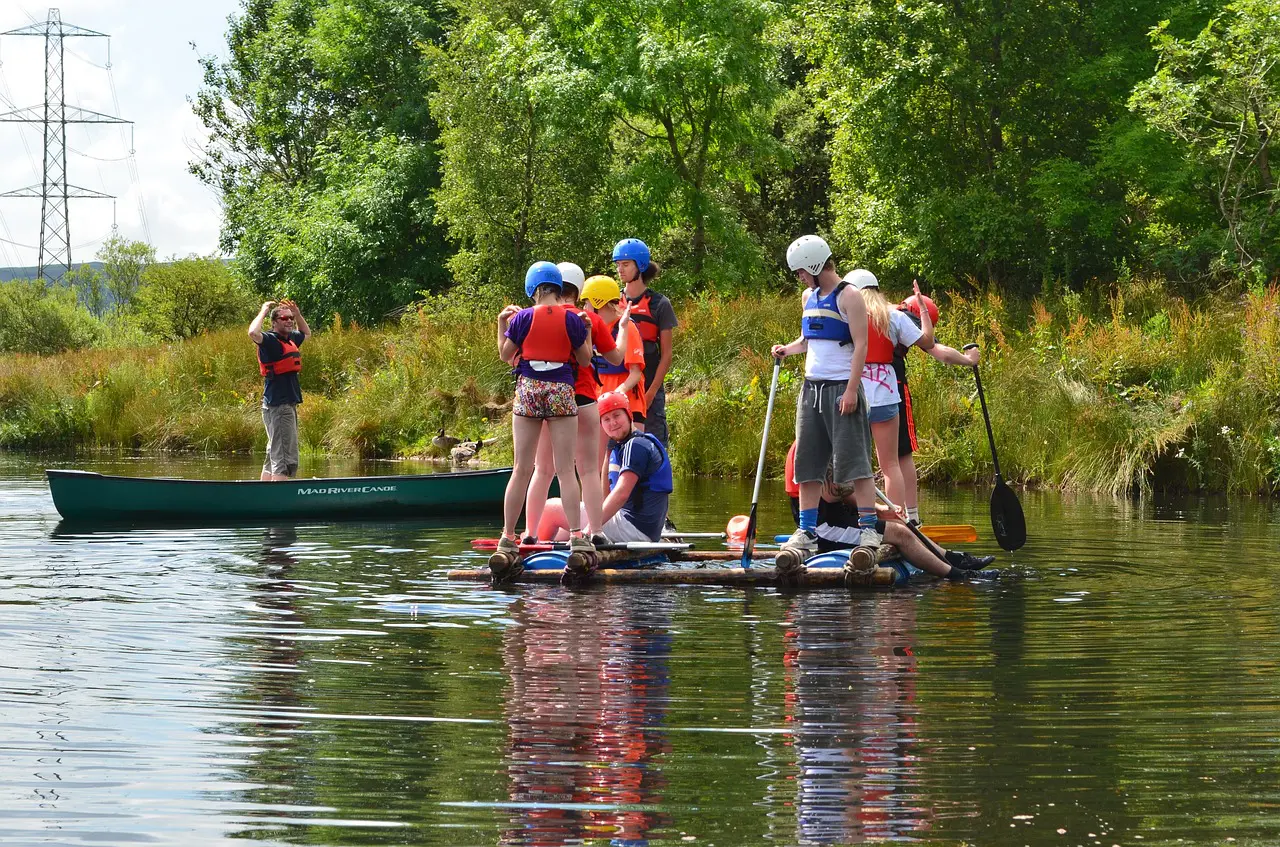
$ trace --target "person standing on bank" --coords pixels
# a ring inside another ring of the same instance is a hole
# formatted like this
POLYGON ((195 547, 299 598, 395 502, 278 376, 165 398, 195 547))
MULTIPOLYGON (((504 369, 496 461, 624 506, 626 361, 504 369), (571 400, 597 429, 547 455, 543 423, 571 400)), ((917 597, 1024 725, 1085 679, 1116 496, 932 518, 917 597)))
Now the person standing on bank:
POLYGON ((262 416, 267 435, 267 455, 260 477, 264 481, 288 480, 296 476, 300 460, 299 451, 297 406, 303 401, 298 375, 302 368, 300 347, 312 334, 296 303, 288 299, 278 302, 266 301, 249 327, 248 334, 257 347, 260 372, 264 378, 262 416), (265 332, 262 327, 269 315, 271 328, 265 332))
POLYGON ((644 372, 645 396, 645 430, 657 437, 664 447, 669 447, 664 380, 672 361, 672 334, 678 323, 674 310, 668 298, 650 289, 649 284, 661 271, 661 266, 653 260, 646 244, 638 239, 626 238, 615 245, 612 255, 626 298, 631 305, 630 317, 643 342, 645 362, 644 372))

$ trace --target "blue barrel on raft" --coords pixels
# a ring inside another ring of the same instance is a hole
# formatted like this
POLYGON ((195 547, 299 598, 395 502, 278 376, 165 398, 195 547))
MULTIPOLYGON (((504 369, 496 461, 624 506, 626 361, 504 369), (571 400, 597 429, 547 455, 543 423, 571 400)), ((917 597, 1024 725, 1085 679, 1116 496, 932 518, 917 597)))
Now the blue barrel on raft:
MULTIPOLYGON (((541 551, 528 555, 522 560, 525 571, 562 571, 570 554, 568 549, 555 549, 557 550, 541 551)), ((607 567, 614 570, 649 568, 668 563, 670 559, 663 553, 640 554, 634 559, 610 562, 607 567)))

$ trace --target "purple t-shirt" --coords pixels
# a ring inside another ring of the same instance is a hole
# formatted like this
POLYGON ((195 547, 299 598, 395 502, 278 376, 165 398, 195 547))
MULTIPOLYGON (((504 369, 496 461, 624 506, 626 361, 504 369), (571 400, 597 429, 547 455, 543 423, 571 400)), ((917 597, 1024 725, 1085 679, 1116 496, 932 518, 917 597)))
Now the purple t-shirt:
MULTIPOLYGON (((576 383, 576 366, 570 362, 549 370, 538 370, 522 356, 516 364, 515 373, 544 382, 556 382, 565 383, 571 386, 576 383)), ((532 306, 521 310, 509 320, 506 337, 518 345, 522 345, 532 326, 534 312, 532 306)), ((576 313, 564 310, 565 324, 572 347, 576 349, 586 341, 589 331, 588 327, 576 313)))

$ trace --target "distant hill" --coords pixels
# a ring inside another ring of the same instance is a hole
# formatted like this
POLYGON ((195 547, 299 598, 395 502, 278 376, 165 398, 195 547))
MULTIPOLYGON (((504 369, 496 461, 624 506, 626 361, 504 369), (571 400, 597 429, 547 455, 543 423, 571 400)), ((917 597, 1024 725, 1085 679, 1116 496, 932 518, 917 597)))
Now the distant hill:
MULTIPOLYGON (((0 268, 0 281, 10 281, 16 279, 35 279, 38 271, 37 266, 15 267, 0 268)), ((100 271, 104 266, 102 262, 95 262, 85 263, 75 263, 72 268, 78 268, 86 265, 100 271)), ((50 276, 61 277, 61 273, 54 273, 50 276)))

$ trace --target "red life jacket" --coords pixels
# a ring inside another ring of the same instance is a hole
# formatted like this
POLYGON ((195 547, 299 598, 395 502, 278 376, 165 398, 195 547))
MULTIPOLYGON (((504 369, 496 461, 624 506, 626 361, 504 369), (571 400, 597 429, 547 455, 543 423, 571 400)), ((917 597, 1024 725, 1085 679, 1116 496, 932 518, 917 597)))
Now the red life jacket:
POLYGON ((531 307, 533 316, 528 333, 520 345, 520 357, 527 362, 575 363, 573 349, 566 325, 566 308, 560 305, 539 305, 531 307))
POLYGON ((659 326, 651 311, 650 304, 652 292, 647 290, 637 301, 632 301, 630 316, 634 325, 639 331, 642 341, 648 344, 657 344, 660 333, 659 326))
POLYGON ((894 345, 888 337, 877 329, 868 315, 868 350, 865 360, 865 364, 892 364, 894 357, 894 345))
POLYGON ((259 348, 259 355, 260 373, 267 378, 292 373, 299 373, 302 369, 301 357, 298 345, 289 338, 276 336, 280 341, 282 349, 281 358, 269 363, 261 361, 261 348, 259 348))

